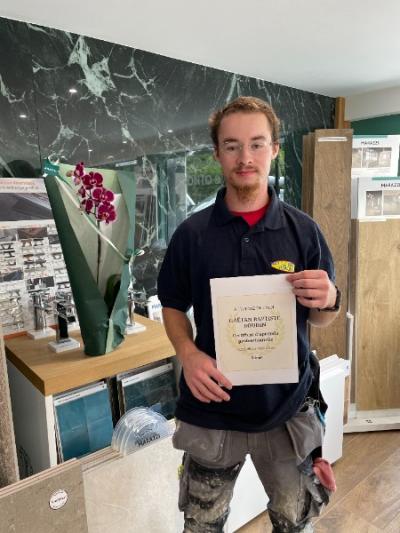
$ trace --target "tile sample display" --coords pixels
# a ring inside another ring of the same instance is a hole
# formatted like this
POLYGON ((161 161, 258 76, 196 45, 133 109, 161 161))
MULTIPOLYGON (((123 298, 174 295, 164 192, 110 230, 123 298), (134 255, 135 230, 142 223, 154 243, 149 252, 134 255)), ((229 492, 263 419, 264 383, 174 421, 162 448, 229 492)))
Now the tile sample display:
POLYGON ((56 434, 57 444, 60 461, 64 461, 76 457, 91 453, 110 445, 113 432, 113 425, 108 386, 104 381, 81 388, 73 390, 54 397, 54 403, 56 434))
POLYGON ((132 372, 128 372, 117 376, 117 381, 118 393, 121 415, 134 407, 149 407, 169 419, 174 417, 177 396, 176 377, 172 362, 165 362, 162 364, 152 365, 132 372))
POLYGON ((108 533, 112 531, 120 533, 140 532, 163 533, 175 533, 183 530, 180 523, 181 517, 177 507, 178 499, 178 479, 177 470, 181 462, 182 452, 175 450, 172 446, 171 438, 165 438, 129 455, 115 459, 115 454, 110 453, 111 460, 100 463, 97 460, 92 468, 86 460, 83 473, 87 518, 90 533, 108 533))
POLYGON ((84 499, 81 464, 74 460, 21 481, 0 490, 0 512, 1 520, 0 529, 1 533, 21 532, 38 533, 88 533, 84 499))

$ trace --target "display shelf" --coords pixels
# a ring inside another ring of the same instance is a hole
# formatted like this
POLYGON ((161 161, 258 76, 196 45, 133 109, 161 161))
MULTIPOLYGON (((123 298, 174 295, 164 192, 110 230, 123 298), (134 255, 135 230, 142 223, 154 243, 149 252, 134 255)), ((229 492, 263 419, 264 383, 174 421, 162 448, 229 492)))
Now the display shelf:
POLYGON ((81 335, 76 332, 71 332, 71 337, 81 341, 81 348, 57 354, 52 351, 48 345, 49 339, 42 339, 34 340, 25 335, 6 340, 6 355, 10 362, 45 396, 59 393, 151 363, 173 355, 174 350, 166 335, 164 328, 161 324, 141 316, 136 315, 140 322, 146 326, 146 330, 136 335, 127 336, 121 345, 115 350, 107 354, 99 356, 85 356, 81 335))

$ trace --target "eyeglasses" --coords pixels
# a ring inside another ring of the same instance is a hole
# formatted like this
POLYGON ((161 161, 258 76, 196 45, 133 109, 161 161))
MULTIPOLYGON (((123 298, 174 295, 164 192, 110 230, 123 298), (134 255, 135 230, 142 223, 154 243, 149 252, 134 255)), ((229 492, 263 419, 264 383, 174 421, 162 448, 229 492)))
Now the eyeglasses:
MULTIPOLYGON (((222 143, 221 149, 225 154, 230 155, 238 155, 243 151, 244 145, 241 143, 234 141, 226 141, 222 143)), ((264 140, 256 140, 247 145, 249 151, 253 154, 259 154, 266 150, 266 148, 273 145, 274 143, 270 141, 264 140)))

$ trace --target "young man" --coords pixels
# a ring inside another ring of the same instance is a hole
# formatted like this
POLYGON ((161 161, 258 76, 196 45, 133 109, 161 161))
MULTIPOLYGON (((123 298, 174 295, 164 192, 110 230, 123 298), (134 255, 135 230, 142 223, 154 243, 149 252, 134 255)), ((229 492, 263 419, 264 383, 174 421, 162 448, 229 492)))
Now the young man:
POLYGON ((336 316, 339 294, 334 284, 334 268, 330 252, 318 227, 310 217, 279 200, 267 183, 271 162, 279 153, 279 121, 271 107, 262 100, 251 97, 240 97, 212 115, 210 125, 215 157, 220 163, 226 186, 220 190, 214 205, 192 216, 180 225, 171 239, 158 279, 158 295, 163 306, 164 325, 183 368, 176 417, 178 421, 173 446, 184 451, 179 503, 185 517, 185 533, 222 532, 228 513, 234 484, 248 452, 269 497, 268 510, 275 532, 312 531, 310 517, 318 515, 323 504, 328 501, 329 492, 318 482, 313 470, 313 452, 322 445, 323 424, 319 419, 315 380, 311 366, 306 321, 318 326, 328 325, 336 316), (293 264, 295 273, 287 274, 297 300, 297 323, 299 383, 289 384, 234 386, 216 367, 209 279, 213 278, 281 273, 273 267, 278 260, 293 264), (185 313, 193 304, 197 335, 194 341, 190 323, 185 313))

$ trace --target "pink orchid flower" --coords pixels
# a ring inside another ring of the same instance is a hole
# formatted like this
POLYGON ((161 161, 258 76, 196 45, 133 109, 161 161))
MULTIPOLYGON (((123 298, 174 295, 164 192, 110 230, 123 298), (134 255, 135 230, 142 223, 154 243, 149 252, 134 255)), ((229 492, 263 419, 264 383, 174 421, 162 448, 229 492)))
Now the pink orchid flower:
POLYGON ((84 174, 84 163, 82 162, 77 164, 73 173, 74 178, 73 180, 75 185, 79 185, 81 182, 82 178, 84 174))
POLYGON ((97 217, 98 220, 103 221, 107 224, 115 220, 116 218, 116 213, 113 205, 109 203, 103 203, 99 206, 98 210, 97 217))
POLYGON ((111 191, 102 187, 98 187, 100 188, 94 188, 92 191, 92 197, 94 201, 101 202, 112 202, 114 199, 114 193, 111 191))
POLYGON ((91 189, 94 187, 98 187, 102 186, 103 178, 101 174, 100 173, 91 171, 89 174, 85 174, 82 178, 82 180, 83 184, 86 189, 91 189))
POLYGON ((91 213, 94 206, 94 203, 92 199, 91 198, 87 198, 83 200, 80 205, 84 209, 86 213, 90 214, 91 213))

